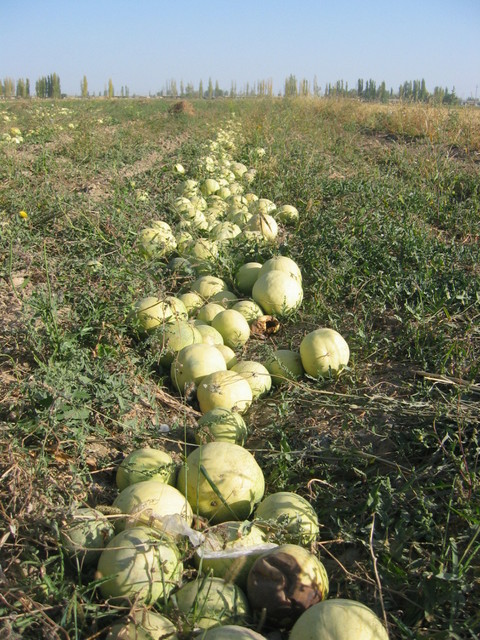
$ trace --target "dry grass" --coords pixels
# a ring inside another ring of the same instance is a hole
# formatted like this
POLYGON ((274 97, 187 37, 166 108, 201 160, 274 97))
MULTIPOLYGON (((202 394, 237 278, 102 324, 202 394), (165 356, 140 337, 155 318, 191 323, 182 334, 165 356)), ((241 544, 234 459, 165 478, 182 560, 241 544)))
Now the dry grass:
POLYGON ((384 136, 409 142, 418 139, 423 139, 435 145, 443 145, 480 158, 480 110, 469 107, 442 108, 434 105, 418 103, 379 104, 375 103, 364 103, 350 104, 344 101, 338 102, 334 101, 330 104, 321 103, 318 108, 321 112, 325 109, 329 112, 333 111, 336 117, 343 122, 355 123, 364 130, 384 136))
POLYGON ((195 115, 195 108, 191 102, 184 100, 180 100, 182 101, 177 102, 170 107, 169 112, 172 114, 183 114, 189 116, 195 115))

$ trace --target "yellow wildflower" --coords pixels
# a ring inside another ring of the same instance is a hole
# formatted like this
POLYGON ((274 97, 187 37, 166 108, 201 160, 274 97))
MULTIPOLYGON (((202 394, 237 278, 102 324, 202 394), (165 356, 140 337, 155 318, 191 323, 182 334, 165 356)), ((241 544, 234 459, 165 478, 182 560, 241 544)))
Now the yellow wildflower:
POLYGON ((19 212, 19 216, 24 219, 27 219, 28 217, 28 215, 26 211, 22 210, 19 212))

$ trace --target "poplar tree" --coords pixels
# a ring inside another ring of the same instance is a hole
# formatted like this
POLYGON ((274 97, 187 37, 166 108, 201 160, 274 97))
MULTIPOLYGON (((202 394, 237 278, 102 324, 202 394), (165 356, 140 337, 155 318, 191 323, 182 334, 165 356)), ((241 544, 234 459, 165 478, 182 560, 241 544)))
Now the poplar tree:
POLYGON ((25 97, 25 83, 23 79, 18 79, 17 81, 16 92, 16 96, 19 97, 25 97))
POLYGON ((203 98, 204 97, 203 82, 201 79, 199 82, 199 88, 198 90, 199 98, 203 98))
POLYGON ((88 83, 86 75, 84 75, 82 80, 81 83, 81 97, 83 98, 87 98, 89 94, 88 93, 88 83))
POLYGON ((305 97, 306 97, 310 95, 309 81, 306 79, 302 79, 301 83, 299 83, 300 85, 300 89, 299 94, 305 97))
POLYGON ((297 81, 295 75, 291 74, 290 75, 285 81, 284 93, 285 97, 292 97, 297 96, 297 81))
POLYGON ((112 79, 110 78, 108 82, 108 96, 109 98, 113 98, 114 96, 114 88, 112 79))
POLYGON ((46 93, 45 88, 46 84, 45 79, 43 76, 36 81, 35 88, 36 96, 40 98, 42 98, 46 97, 46 93))
POLYGON ((377 97, 380 101, 380 102, 384 103, 388 102, 388 93, 386 89, 386 86, 385 81, 382 81, 379 88, 377 92, 377 97))
POLYGON ((15 95, 15 84, 14 79, 6 77, 8 78, 4 78, 2 92, 3 96, 7 98, 15 95))
POLYGON ((61 96, 60 80, 59 76, 55 73, 48 75, 48 97, 56 98, 60 98, 61 96))
POLYGON ((422 78, 421 82, 420 91, 420 100, 425 101, 427 101, 429 96, 428 92, 426 88, 426 84, 425 79, 422 78))

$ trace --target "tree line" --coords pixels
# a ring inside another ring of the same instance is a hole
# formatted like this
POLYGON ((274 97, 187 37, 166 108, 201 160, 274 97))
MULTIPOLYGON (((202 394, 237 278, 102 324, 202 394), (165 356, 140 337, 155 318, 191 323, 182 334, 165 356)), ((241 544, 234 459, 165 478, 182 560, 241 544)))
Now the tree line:
MULTIPOLYGON (((26 78, 20 78, 16 81, 11 78, 7 77, 2 80, 0 78, 0 96, 4 98, 18 97, 21 98, 27 98, 31 97, 30 79, 26 78)), ((47 76, 43 76, 38 79, 35 84, 35 95, 40 98, 58 98, 62 97, 61 90, 60 79, 56 72, 47 76)))
MULTIPOLYGON (((315 75, 312 83, 306 78, 299 79, 291 73, 285 80, 283 90, 276 94, 281 97, 313 96, 318 97, 347 97, 368 101, 387 102, 393 100, 403 100, 417 102, 433 102, 439 104, 455 104, 459 102, 454 88, 435 86, 432 92, 427 90, 425 79, 406 81, 395 91, 391 88, 387 89, 385 81, 378 83, 372 79, 358 79, 356 85, 352 87, 342 79, 333 84, 329 83, 321 87, 315 75)), ((225 97, 235 98, 240 97, 274 97, 272 78, 258 80, 251 84, 248 82, 238 89, 236 81, 232 81, 229 89, 222 89, 217 82, 209 78, 206 87, 201 79, 196 87, 190 82, 178 82, 174 79, 168 80, 154 96, 192 99, 197 98, 211 99, 225 97)), ((17 80, 7 77, 0 81, 0 96, 6 98, 16 97, 27 98, 31 96, 30 82, 28 78, 21 78, 17 80)), ((35 84, 35 95, 40 98, 62 98, 60 79, 56 72, 37 80, 35 84)), ((115 92, 113 82, 111 78, 105 85, 103 93, 99 92, 97 96, 130 98, 130 92, 128 86, 122 86, 119 92, 115 92)), ((80 97, 85 98, 96 95, 89 92, 87 77, 84 75, 80 83, 80 97)))
POLYGON ((385 81, 378 84, 372 79, 358 79, 355 87, 349 87, 349 83, 339 79, 335 84, 328 83, 323 90, 318 83, 315 76, 312 87, 308 80, 303 79, 298 82, 294 75, 290 75, 285 81, 284 92, 285 97, 298 96, 304 96, 347 97, 359 99, 366 101, 388 102, 392 100, 403 100, 415 102, 432 102, 440 104, 457 104, 459 100, 453 88, 435 86, 432 93, 427 90, 425 79, 406 81, 398 87, 397 92, 391 88, 387 89, 385 81))

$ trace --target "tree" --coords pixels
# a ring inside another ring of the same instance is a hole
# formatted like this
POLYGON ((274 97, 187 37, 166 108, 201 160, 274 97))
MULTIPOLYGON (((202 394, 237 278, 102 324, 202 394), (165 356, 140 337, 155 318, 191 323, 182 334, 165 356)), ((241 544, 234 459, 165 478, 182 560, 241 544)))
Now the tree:
POLYGON ((199 98, 203 98, 204 97, 203 82, 202 80, 199 81, 198 96, 199 98))
POLYGON ((443 98, 443 103, 446 104, 453 105, 458 103, 458 99, 455 92, 455 88, 454 86, 450 92, 449 92, 448 88, 445 88, 445 92, 443 98))
POLYGON ((110 78, 108 81, 108 90, 107 94, 109 98, 113 98, 114 96, 114 87, 112 79, 110 78))
POLYGON ((364 85, 364 80, 359 78, 357 81, 357 95, 359 98, 363 97, 364 85))
POLYGON ((302 79, 300 83, 299 84, 299 92, 302 96, 306 97, 310 95, 310 91, 309 82, 307 79, 302 79))
POLYGON ((60 98, 61 96, 60 80, 59 76, 55 73, 48 75, 47 82, 47 91, 48 97, 56 98, 60 98))
POLYGON ((416 80, 414 80, 412 84, 412 97, 413 101, 417 101, 418 100, 419 90, 419 82, 416 80))
POLYGON ((37 97, 44 98, 60 98, 61 96, 60 78, 55 72, 46 77, 44 76, 40 78, 36 81, 36 93, 37 97))
POLYGON ((290 75, 285 81, 285 85, 284 92, 285 97, 292 97, 297 96, 297 81, 295 75, 291 74, 290 75))
POLYGON ((412 96, 413 92, 413 88, 412 83, 411 81, 405 81, 400 89, 399 93, 399 97, 403 99, 410 100, 412 96))
POLYGON ((429 96, 428 92, 426 88, 426 84, 425 79, 422 78, 420 88, 420 93, 419 97, 421 101, 425 102, 427 101, 429 96))
POLYGON ((45 77, 41 77, 36 81, 35 88, 36 95, 37 97, 42 98, 46 97, 46 81, 45 77))
POLYGON ((259 80, 257 83, 257 95, 263 97, 266 95, 266 81, 264 80, 259 80))
POLYGON ((213 98, 213 85, 211 77, 210 76, 208 83, 208 87, 207 91, 208 95, 208 98, 211 99, 213 98))
POLYGON ((81 97, 83 98, 87 98, 89 94, 88 93, 88 84, 86 75, 84 75, 82 80, 81 83, 81 97))
POLYGON ((384 80, 382 82, 379 87, 377 93, 377 98, 380 102, 384 103, 388 102, 388 93, 386 89, 386 85, 384 80))
POLYGON ((376 89, 376 83, 372 78, 365 83, 364 97, 366 100, 373 101, 376 99, 377 92, 376 89))
POLYGON ((25 81, 22 79, 18 79, 16 89, 16 96, 22 98, 26 97, 26 92, 25 81))
POLYGON ((15 95, 15 83, 13 79, 11 78, 4 78, 2 89, 2 95, 6 98, 11 97, 15 95))

